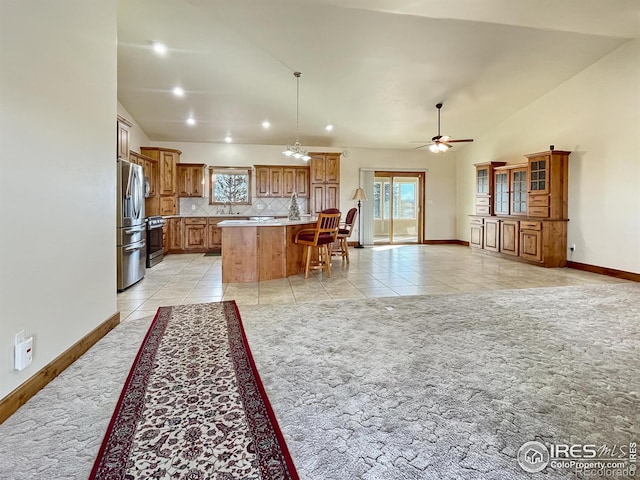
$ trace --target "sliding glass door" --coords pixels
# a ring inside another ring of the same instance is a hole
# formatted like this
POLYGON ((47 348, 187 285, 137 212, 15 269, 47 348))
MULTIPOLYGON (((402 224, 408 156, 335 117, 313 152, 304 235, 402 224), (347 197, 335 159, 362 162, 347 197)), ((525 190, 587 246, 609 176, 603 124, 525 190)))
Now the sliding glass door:
POLYGON ((422 243, 423 237, 424 172, 395 172, 375 171, 373 190, 374 244, 405 243, 422 243))

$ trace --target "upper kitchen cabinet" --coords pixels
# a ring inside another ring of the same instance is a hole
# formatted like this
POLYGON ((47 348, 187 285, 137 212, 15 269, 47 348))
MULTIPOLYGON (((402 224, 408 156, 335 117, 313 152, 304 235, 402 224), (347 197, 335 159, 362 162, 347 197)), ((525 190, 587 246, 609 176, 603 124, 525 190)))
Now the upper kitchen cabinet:
POLYGON ((334 153, 310 153, 311 158, 310 162, 311 174, 311 183, 339 183, 340 179, 340 154, 334 153))
POLYGON ((133 124, 123 117, 119 115, 117 117, 117 158, 124 160, 129 160, 129 148, 130 130, 133 126, 133 124))
POLYGON ((494 215, 492 204, 494 200, 494 186, 495 176, 494 169, 501 166, 505 165, 505 162, 486 162, 475 165, 476 171, 476 198, 475 213, 479 215, 494 215))
POLYGON ((181 151, 172 149, 153 147, 140 147, 141 153, 150 157, 158 161, 159 169, 159 195, 175 195, 176 191, 176 166, 180 160, 181 151))
POLYGON ((295 191, 299 197, 309 197, 309 192, 308 182, 309 176, 309 167, 291 166, 255 165, 256 177, 256 197, 290 197, 295 191))
POLYGON ((326 209, 331 208, 340 208, 339 202, 340 162, 340 154, 334 153, 310 153, 311 158, 310 170, 311 174, 310 183, 310 213, 317 214, 326 209))
POLYGON ((202 197, 204 194, 204 175, 206 164, 186 164, 180 163, 176 165, 177 179, 177 193, 178 197, 202 197))

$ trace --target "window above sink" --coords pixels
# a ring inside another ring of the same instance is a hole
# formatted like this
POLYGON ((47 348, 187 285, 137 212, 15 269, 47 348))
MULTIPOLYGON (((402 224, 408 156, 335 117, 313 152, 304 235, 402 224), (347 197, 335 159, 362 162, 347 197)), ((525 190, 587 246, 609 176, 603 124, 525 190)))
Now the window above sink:
POLYGON ((230 207, 234 205, 251 205, 251 167, 235 167, 211 166, 209 169, 209 205, 225 205, 230 207))

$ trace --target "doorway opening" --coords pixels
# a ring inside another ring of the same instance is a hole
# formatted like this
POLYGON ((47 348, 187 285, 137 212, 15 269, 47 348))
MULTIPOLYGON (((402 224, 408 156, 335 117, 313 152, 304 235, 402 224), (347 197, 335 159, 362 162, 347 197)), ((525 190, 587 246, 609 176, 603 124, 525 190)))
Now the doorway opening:
POLYGON ((373 196, 373 231, 374 244, 400 244, 423 243, 424 234, 423 229, 423 216, 425 173, 421 172, 375 171, 374 175, 373 196))

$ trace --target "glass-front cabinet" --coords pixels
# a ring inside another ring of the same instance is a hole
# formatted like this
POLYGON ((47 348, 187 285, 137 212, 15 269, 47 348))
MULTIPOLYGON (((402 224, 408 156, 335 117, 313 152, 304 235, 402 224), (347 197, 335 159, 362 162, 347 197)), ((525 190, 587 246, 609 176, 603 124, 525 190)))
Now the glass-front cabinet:
POLYGON ((564 267, 567 262, 568 180, 568 158, 571 152, 551 150, 527 155, 527 161, 523 163, 487 162, 476 164, 476 193, 475 210, 470 222, 470 245, 476 251, 512 258, 549 267, 564 267))

